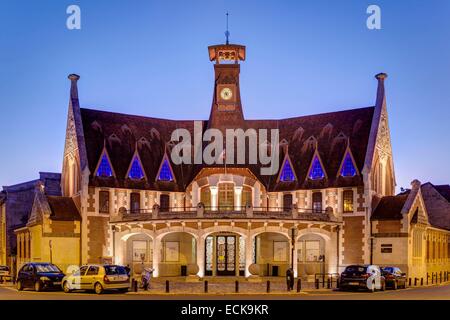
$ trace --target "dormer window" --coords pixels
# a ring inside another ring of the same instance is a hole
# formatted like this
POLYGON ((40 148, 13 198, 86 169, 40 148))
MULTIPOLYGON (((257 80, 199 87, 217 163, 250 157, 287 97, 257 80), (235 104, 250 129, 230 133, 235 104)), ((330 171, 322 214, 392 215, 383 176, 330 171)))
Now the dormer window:
POLYGON ((280 176, 279 180, 283 182, 291 182, 296 180, 295 177, 295 175, 290 162, 288 158, 286 158, 283 165, 280 176))
POLYGON ((163 161, 158 174, 157 179, 157 180, 162 181, 173 181, 174 179, 172 170, 169 162, 167 158, 168 157, 164 157, 163 161))
POLYGON ((99 164, 97 169, 96 176, 101 177, 112 177, 113 175, 113 171, 110 163, 109 158, 105 151, 102 154, 102 156, 99 164))
POLYGON ((355 176, 357 172, 355 167, 351 156, 349 152, 346 153, 346 154, 342 165, 340 174, 344 177, 351 177, 355 176))
POLYGON ((135 180, 139 180, 145 178, 145 175, 141 165, 141 163, 138 157, 139 156, 134 156, 129 173, 128 177, 135 180))
POLYGON ((309 178, 313 180, 318 180, 324 178, 325 176, 324 169, 323 171, 322 165, 317 154, 316 154, 313 159, 311 167, 309 173, 309 178))

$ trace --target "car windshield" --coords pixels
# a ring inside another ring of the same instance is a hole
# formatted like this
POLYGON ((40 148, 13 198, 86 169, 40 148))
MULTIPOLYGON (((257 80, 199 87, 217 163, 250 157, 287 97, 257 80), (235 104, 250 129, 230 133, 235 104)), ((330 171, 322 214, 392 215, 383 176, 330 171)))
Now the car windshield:
POLYGON ((127 275, 127 273, 124 267, 120 266, 104 266, 106 275, 127 275))
POLYGON ((391 267, 387 267, 383 268, 383 271, 389 273, 393 273, 394 271, 395 270, 391 267))
POLYGON ((362 266, 348 266, 345 270, 345 272, 355 272, 362 273, 366 272, 367 268, 368 267, 362 266))
POLYGON ((37 272, 42 273, 61 273, 61 271, 57 266, 50 264, 36 264, 35 267, 37 272))

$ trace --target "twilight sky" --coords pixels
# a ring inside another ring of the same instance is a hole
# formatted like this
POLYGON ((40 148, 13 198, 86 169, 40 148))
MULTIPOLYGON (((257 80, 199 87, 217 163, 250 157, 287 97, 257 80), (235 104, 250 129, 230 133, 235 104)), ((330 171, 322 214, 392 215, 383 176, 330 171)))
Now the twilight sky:
POLYGON ((235 0, 184 1, 104 0, 0 0, 0 187, 38 178, 38 171, 61 172, 69 89, 68 73, 79 73, 80 106, 110 111, 173 119, 208 119, 213 87, 213 68, 208 59, 207 46, 224 42, 225 12, 230 11, 231 42, 247 45, 247 60, 241 66, 241 93, 245 117, 251 119, 291 117, 374 105, 376 90, 375 73, 386 72, 389 76, 386 82, 389 118, 393 147, 397 187, 408 187, 414 178, 439 184, 450 183, 450 137, 449 130, 450 108, 450 0, 419 1, 343 0, 339 1, 235 0), (382 30, 369 30, 366 26, 366 9, 371 4, 380 5, 382 15, 382 30), (81 30, 67 30, 66 25, 66 7, 75 3, 81 7, 81 30))

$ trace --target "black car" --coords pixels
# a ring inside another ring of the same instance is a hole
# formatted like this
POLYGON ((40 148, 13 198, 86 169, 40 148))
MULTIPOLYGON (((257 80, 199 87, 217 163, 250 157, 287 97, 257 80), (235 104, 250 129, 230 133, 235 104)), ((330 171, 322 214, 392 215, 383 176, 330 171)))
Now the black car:
POLYGON ((20 291, 26 288, 34 288, 35 291, 40 291, 46 289, 61 289, 61 282, 65 274, 56 266, 50 263, 27 263, 22 267, 18 273, 17 278, 17 289, 20 291))
POLYGON ((398 288, 406 288, 407 279, 406 275, 407 274, 402 272, 399 268, 395 267, 386 267, 382 268, 382 273, 385 278, 386 284, 386 286, 395 290, 398 288))

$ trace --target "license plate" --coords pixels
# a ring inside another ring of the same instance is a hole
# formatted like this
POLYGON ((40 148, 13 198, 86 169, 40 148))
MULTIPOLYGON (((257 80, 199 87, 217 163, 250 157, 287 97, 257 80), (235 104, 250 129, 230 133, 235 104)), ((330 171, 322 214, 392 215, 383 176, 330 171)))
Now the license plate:
POLYGON ((53 282, 54 285, 61 285, 61 282, 53 282))
POLYGON ((353 285, 355 285, 356 286, 360 284, 357 282, 351 282, 348 284, 353 285))

